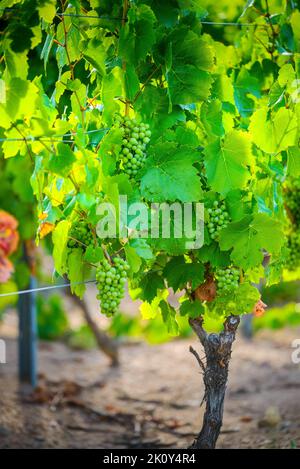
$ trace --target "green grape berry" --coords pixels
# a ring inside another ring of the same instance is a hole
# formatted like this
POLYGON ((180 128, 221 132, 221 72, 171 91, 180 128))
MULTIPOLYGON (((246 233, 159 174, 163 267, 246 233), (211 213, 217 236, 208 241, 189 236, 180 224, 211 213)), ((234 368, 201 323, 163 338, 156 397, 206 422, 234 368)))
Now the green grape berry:
POLYGON ((213 240, 217 239, 221 230, 227 226, 230 221, 230 218, 225 205, 224 201, 219 201, 215 200, 213 203, 213 207, 207 209, 209 216, 209 220, 207 226, 210 236, 213 240))
POLYGON ((120 157, 120 169, 126 173, 132 179, 136 178, 139 170, 144 166, 147 155, 145 151, 147 146, 150 142, 151 132, 149 129, 149 125, 144 123, 138 124, 135 119, 131 119, 128 117, 123 117, 119 115, 115 115, 115 122, 124 132, 124 137, 122 141, 122 145, 120 157))
POLYGON ((217 290, 220 295, 221 295, 227 292, 235 289, 238 287, 240 278, 240 271, 236 267, 230 266, 229 267, 223 268, 218 268, 215 273, 215 275, 217 282, 217 290))
POLYGON ((288 234, 287 241, 287 245, 288 253, 286 262, 286 266, 289 270, 293 271, 299 268, 300 262, 300 231, 295 231, 297 232, 292 232, 288 234))
POLYGON ((84 250, 86 250, 88 246, 96 244, 95 243, 93 232, 88 224, 85 220, 78 220, 73 223, 69 232, 68 245, 67 243, 68 248, 81 248, 84 250))
POLYGON ((293 225, 295 225, 298 229, 300 226, 300 180, 295 178, 290 178, 287 182, 285 187, 284 196, 285 207, 293 225))
POLYGON ((121 258, 117 257, 112 261, 112 265, 107 259, 102 260, 96 272, 96 282, 99 293, 96 297, 100 300, 102 313, 108 316, 110 316, 117 312, 120 302, 124 295, 124 289, 127 278, 127 273, 129 266, 127 262, 121 258))

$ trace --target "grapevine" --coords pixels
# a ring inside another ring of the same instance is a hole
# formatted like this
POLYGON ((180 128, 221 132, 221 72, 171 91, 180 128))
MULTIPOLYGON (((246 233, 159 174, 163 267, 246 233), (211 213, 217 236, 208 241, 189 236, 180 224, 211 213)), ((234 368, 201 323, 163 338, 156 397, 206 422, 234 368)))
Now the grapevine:
POLYGON ((299 194, 300 162, 299 139, 299 100, 295 92, 299 71, 299 10, 295 2, 231 2, 231 19, 238 27, 228 30, 221 22, 216 29, 210 20, 220 21, 222 2, 212 8, 209 2, 173 0, 163 9, 158 1, 70 2, 36 2, 15 0, 13 8, 3 10, 1 69, 7 100, 0 103, 2 150, 5 158, 16 162, 25 157, 31 169, 30 181, 34 193, 40 226, 38 237, 52 235, 55 270, 58 275, 69 277, 73 292, 82 297, 85 291, 84 282, 96 276, 102 313, 116 315, 127 278, 131 297, 142 300, 141 313, 146 319, 161 315, 168 332, 178 334, 178 315, 187 317, 205 350, 207 364, 203 366, 207 408, 202 429, 195 444, 197 448, 215 447, 220 430, 231 348, 241 315, 261 307, 260 293, 255 286, 260 275, 270 284, 280 281, 288 248, 291 268, 298 262, 299 194), (127 204, 164 205, 161 210, 173 204, 180 208, 193 204, 190 219, 196 217, 195 203, 204 206, 203 220, 198 225, 203 243, 196 244, 194 230, 185 230, 178 235, 173 225, 175 216, 170 215, 170 235, 133 237, 134 230, 120 233, 121 196, 126 196, 127 204), (118 220, 116 232, 105 237, 98 228, 105 216, 98 213, 99 194, 118 220), (223 320, 224 330, 218 335, 205 333, 205 318, 212 312, 223 320), (178 308, 169 300, 170 289, 183 294, 178 308), (33 16, 20 28, 20 18, 26 18, 30 10, 33 16), (77 218, 84 212, 87 222, 77 218))

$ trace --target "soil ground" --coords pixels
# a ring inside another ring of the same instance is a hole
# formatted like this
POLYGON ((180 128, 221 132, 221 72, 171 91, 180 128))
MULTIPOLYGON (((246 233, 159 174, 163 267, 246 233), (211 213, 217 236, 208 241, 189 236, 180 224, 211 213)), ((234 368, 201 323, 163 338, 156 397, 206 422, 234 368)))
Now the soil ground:
MULTIPOLYGON (((158 346, 149 346, 143 343, 121 346, 121 367, 117 369, 110 368, 107 358, 97 350, 87 351, 73 351, 60 342, 49 343, 41 342, 39 346, 39 386, 34 395, 18 385, 17 376, 17 340, 12 337, 7 339, 7 365, 0 365, 1 392, 0 397, 0 448, 187 448, 200 426, 204 408, 199 406, 203 393, 202 378, 195 359, 188 351, 190 344, 199 349, 197 342, 193 340, 177 340, 158 346)), ((218 448, 283 448, 300 447, 300 366, 291 362, 292 340, 300 337, 300 329, 286 329, 275 333, 264 331, 249 342, 238 335, 233 351, 222 432, 218 442, 218 448)))

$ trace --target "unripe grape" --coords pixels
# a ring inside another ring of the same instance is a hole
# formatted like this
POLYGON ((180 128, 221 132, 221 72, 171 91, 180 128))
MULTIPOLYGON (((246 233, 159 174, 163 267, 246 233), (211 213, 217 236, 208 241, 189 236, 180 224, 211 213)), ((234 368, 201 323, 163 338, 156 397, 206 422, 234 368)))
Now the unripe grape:
POLYGON ((124 285, 126 282, 126 272, 129 268, 127 262, 117 256, 114 260, 114 265, 112 265, 105 259, 101 261, 96 273, 97 286, 99 291, 97 298, 100 299, 102 312, 109 316, 117 312, 120 301, 124 293, 124 285), (104 283, 102 282, 104 277, 104 283))

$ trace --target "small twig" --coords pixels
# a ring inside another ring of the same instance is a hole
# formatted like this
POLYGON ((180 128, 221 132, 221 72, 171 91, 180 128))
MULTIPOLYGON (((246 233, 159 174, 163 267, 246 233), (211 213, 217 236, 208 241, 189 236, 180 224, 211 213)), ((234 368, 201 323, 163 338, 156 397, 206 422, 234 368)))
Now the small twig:
POLYGON ((203 319, 200 315, 198 318, 193 318, 195 319, 190 318, 189 321, 189 323, 199 339, 202 345, 203 345, 206 343, 207 339, 207 334, 202 325, 203 325, 203 319))
POLYGON ((135 104, 135 103, 139 97, 140 96, 147 85, 153 77, 155 74, 159 69, 161 65, 159 65, 153 70, 144 83, 140 89, 136 94, 133 100, 133 104, 135 104))
POLYGON ((205 372, 206 369, 197 351, 191 346, 189 348, 190 353, 192 353, 195 357, 199 365, 205 374, 205 372))

